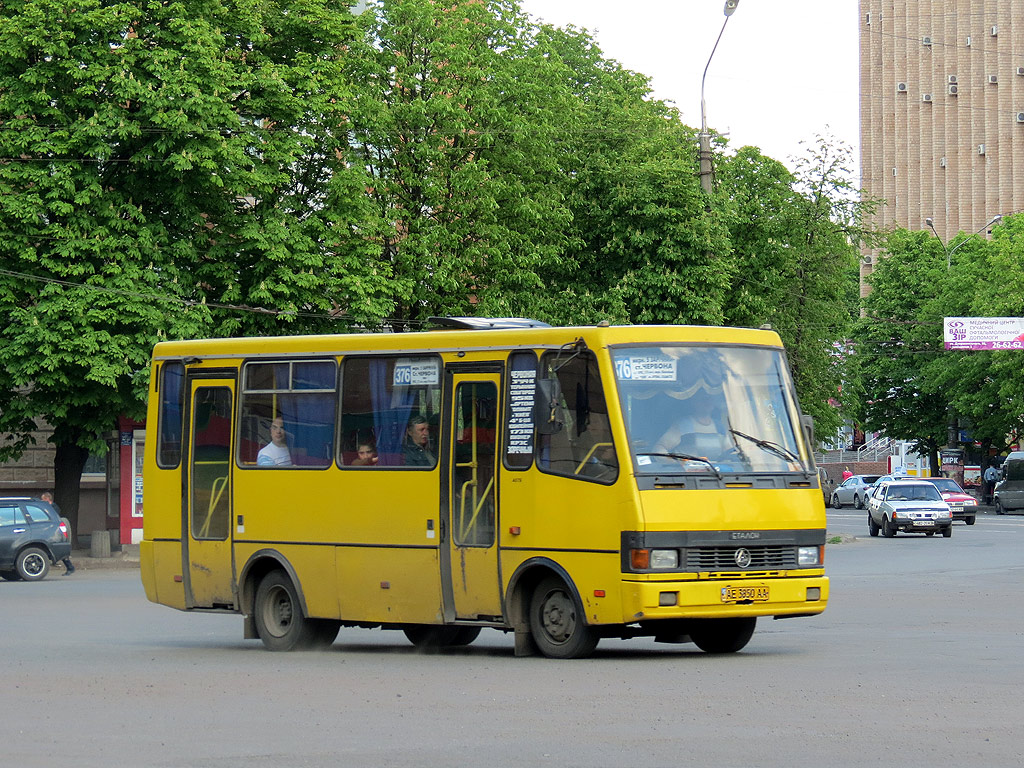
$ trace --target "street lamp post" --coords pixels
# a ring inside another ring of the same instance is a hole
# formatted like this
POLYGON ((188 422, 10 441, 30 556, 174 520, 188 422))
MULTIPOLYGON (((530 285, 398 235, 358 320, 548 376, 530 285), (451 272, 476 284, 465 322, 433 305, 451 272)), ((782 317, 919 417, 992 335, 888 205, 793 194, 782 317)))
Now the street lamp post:
POLYGON ((705 81, 708 69, 729 18, 736 10, 739 0, 726 0, 724 7, 725 20, 711 52, 703 73, 701 83, 701 129, 698 135, 699 143, 699 161, 700 181, 704 192, 710 195, 712 191, 713 171, 711 145, 711 135, 707 129, 706 110, 704 91, 705 81))
POLYGON ((958 243, 950 249, 938 234, 935 228, 931 217, 925 218, 925 223, 931 230, 942 246, 946 254, 947 260, 947 272, 951 267, 951 255, 963 245, 971 239, 1003 219, 1001 214, 997 214, 979 229, 958 243))

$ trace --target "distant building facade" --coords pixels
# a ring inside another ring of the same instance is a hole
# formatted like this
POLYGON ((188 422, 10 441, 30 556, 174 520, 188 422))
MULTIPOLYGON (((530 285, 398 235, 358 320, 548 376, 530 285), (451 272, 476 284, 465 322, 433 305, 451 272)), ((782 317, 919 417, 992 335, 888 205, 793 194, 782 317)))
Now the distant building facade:
MULTIPOLYGON (((884 229, 898 226, 913 230, 926 229, 925 219, 930 217, 939 236, 947 243, 959 233, 982 232, 994 216, 1024 211, 1024 0, 860 0, 860 71, 861 171, 864 196, 886 200, 874 223, 884 229)), ((863 251, 862 279, 874 269, 878 251, 863 251)))

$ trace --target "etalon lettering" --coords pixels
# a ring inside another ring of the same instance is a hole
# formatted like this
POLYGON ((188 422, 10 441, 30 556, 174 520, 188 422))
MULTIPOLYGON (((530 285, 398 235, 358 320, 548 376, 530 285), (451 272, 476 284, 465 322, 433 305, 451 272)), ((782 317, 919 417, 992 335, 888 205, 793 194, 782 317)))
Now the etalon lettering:
POLYGON ((733 540, 744 539, 758 539, 762 536, 760 532, 734 532, 730 535, 733 540))

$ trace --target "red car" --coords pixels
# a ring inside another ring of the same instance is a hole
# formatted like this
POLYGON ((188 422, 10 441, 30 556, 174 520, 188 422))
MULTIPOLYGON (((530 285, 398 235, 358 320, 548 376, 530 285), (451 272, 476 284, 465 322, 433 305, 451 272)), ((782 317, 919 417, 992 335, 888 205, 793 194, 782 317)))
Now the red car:
POLYGON ((965 491, 951 478, 930 477, 922 479, 935 485, 941 493, 943 499, 949 506, 955 520, 962 520, 968 525, 974 525, 976 517, 978 503, 976 499, 965 491))

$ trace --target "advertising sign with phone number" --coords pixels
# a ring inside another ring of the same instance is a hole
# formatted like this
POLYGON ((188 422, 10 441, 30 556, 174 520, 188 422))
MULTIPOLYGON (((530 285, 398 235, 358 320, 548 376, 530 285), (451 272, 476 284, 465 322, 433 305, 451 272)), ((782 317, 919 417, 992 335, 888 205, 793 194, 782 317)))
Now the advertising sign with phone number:
POLYGON ((1024 318, 1004 317, 946 317, 944 321, 944 345, 947 350, 1016 350, 1024 349, 1024 318))

